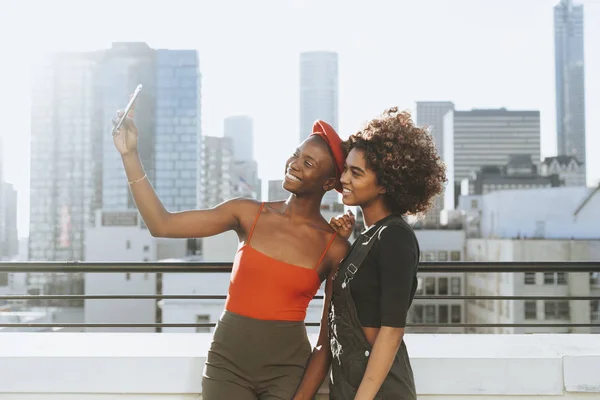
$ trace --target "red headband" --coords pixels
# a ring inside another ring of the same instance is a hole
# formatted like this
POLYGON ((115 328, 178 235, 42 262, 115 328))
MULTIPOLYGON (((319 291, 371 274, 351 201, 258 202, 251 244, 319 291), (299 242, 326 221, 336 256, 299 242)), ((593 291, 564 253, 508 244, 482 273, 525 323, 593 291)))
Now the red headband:
POLYGON ((333 128, 327 123, 321 120, 317 120, 314 124, 311 136, 313 135, 317 135, 324 139, 330 148, 334 158, 334 163, 336 171, 337 182, 335 188, 338 192, 342 193, 342 186, 339 180, 344 169, 345 159, 344 152, 342 146, 342 140, 333 128))

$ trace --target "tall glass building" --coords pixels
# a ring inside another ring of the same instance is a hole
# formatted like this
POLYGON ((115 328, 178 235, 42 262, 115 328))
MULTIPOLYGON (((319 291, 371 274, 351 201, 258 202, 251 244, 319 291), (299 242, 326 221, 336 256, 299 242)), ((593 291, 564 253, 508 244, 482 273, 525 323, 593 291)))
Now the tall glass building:
POLYGON ((323 120, 330 124, 334 129, 338 130, 338 54, 334 52, 322 51, 316 51, 312 52, 305 52, 300 54, 300 122, 299 143, 306 139, 312 131, 313 123, 319 119, 323 120))
POLYGON ((36 69, 32 94, 30 180, 30 220, 29 257, 33 260, 82 260, 84 253, 84 229, 93 219, 93 210, 101 205, 101 170, 102 154, 99 140, 102 127, 99 123, 99 112, 94 82, 97 65, 96 56, 89 54, 62 53, 49 56, 36 69))
POLYGON ((200 106, 200 81, 197 52, 193 50, 157 50, 156 55, 156 117, 155 146, 156 174, 155 187, 158 195, 167 209, 173 211, 197 208, 203 204, 201 197, 200 167, 201 163, 200 106))
MULTIPOLYGON (((558 155, 576 156, 577 160, 586 164, 585 101, 584 70, 584 22, 583 5, 575 5, 572 0, 562 0, 554 8, 555 58, 556 95, 557 145, 558 155)), ((582 171, 585 175, 585 166, 582 171)))

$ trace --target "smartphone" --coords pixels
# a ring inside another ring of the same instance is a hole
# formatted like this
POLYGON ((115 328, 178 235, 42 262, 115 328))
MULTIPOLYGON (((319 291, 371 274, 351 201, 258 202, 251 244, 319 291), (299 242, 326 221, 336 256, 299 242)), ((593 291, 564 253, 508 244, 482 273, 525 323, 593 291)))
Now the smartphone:
POLYGON ((116 125, 113 126, 112 134, 113 133, 114 134, 121 127, 127 116, 134 104, 142 89, 142 84, 139 84, 136 88, 124 111, 123 115, 116 125))

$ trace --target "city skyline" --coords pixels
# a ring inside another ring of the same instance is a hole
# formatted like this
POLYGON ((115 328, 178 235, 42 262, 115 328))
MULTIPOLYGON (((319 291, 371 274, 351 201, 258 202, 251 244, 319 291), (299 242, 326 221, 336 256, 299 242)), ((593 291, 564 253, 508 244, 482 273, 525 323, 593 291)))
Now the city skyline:
MULTIPOLYGON (((8 43, 6 54, 23 62, 5 66, 7 71, 0 81, 5 90, 0 96, 4 119, 10 125, 1 133, 10 144, 5 152, 5 180, 15 184, 21 199, 29 198, 28 148, 29 144, 29 92, 30 66, 43 50, 92 50, 108 48, 113 41, 144 41, 154 48, 198 48, 202 81, 202 131, 207 135, 222 135, 222 121, 227 115, 245 114, 255 120, 255 151, 262 180, 278 179, 288 152, 297 145, 298 109, 298 57, 302 51, 320 49, 336 51, 340 58, 340 133, 343 138, 358 129, 361 123, 393 105, 415 111, 415 101, 453 101, 458 109, 505 107, 510 110, 532 109, 541 111, 542 157, 556 155, 556 134, 554 69, 553 8, 559 1, 536 0, 527 3, 508 1, 489 9, 473 1, 462 1, 449 5, 437 0, 385 6, 389 12, 380 13, 376 4, 365 11, 348 4, 348 17, 336 21, 331 33, 301 28, 318 11, 324 16, 335 16, 342 2, 322 5, 312 1, 299 1, 283 4, 262 1, 238 4, 239 13, 231 22, 237 30, 219 28, 217 15, 230 15, 226 6, 188 6, 190 12, 173 14, 167 9, 148 7, 145 20, 137 21, 134 29, 127 21, 138 5, 134 3, 124 5, 124 16, 115 16, 103 5, 91 5, 86 13, 83 6, 72 3, 72 11, 95 16, 73 21, 75 28, 51 30, 49 24, 59 27, 66 17, 56 12, 60 7, 42 5, 38 16, 28 16, 26 7, 16 6, 10 19, 0 28, 20 32, 31 24, 50 33, 41 38, 24 35, 25 44, 8 43), (404 22, 391 38, 387 29, 397 17, 399 10, 424 17, 404 22), (170 33, 156 32, 153 25, 159 17, 180 16, 170 33), (261 6, 281 15, 277 21, 261 24, 261 6), (425 34, 418 29, 424 20, 436 28, 425 34), (102 20, 103 15, 116 21, 110 30, 102 20), (251 24, 241 16, 253 13, 258 17, 251 24), (271 39, 273 30, 281 32, 280 38, 271 39), (201 39, 219 36, 217 43, 201 39), (367 19, 377 12, 378 22, 367 19), (73 29, 81 29, 81 35, 72 35, 73 29), (510 30, 506 29, 506 19, 511 19, 510 30), (518 6, 521 12, 515 16, 513 9, 518 6), (427 13, 434 6, 439 13, 427 13), (444 40, 440 41, 439 32, 444 32, 444 40), (408 62, 404 54, 412 54, 408 62)), ((594 39, 600 35, 600 4, 583 0, 586 22, 586 103, 588 111, 600 105, 600 77, 591 71, 600 70, 600 47, 594 39)), ((600 118, 587 112, 588 149, 599 147, 600 118)), ((589 157, 588 184, 595 184, 600 176, 600 160, 589 157)), ((26 235, 28 221, 26 205, 21 205, 19 212, 20 237, 26 235)))

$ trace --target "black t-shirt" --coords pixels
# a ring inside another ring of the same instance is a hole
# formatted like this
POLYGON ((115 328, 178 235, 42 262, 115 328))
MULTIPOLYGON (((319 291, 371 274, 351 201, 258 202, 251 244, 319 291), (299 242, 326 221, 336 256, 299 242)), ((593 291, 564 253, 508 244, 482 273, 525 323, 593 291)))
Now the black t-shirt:
MULTIPOLYGON (((379 327, 383 326, 398 327, 405 327, 408 310, 414 297, 417 286, 417 271, 420 251, 416 237, 411 227, 404 220, 387 226, 380 232, 378 241, 376 241, 350 283, 351 294, 355 304, 360 322, 363 327, 379 327)), ((385 221, 393 216, 389 216, 381 220, 364 233, 369 236, 385 221)), ((356 241, 365 239, 364 235, 360 235, 356 241)))

